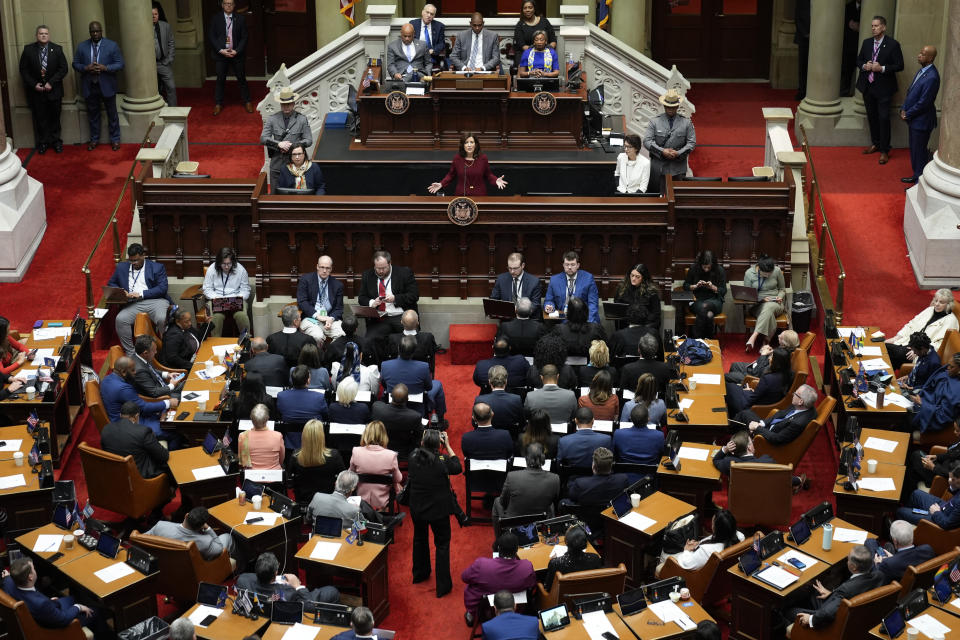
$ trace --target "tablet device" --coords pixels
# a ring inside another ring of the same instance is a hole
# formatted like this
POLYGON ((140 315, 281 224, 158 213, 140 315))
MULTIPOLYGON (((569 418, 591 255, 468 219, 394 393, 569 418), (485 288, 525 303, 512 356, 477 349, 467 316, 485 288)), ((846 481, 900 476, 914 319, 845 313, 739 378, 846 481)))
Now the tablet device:
POLYGON ((632 504, 628 493, 620 493, 610 502, 615 514, 618 519, 623 517, 632 510, 632 504))
POLYGON ((752 549, 742 553, 737 563, 743 573, 748 576, 752 576, 756 571, 760 569, 762 563, 756 551, 752 549))
POLYGON ((335 538, 340 538, 343 530, 343 520, 339 517, 316 516, 315 520, 313 533, 322 537, 335 538))
POLYGON ((761 559, 765 559, 768 558, 777 552, 784 548, 783 535, 781 531, 775 530, 761 538, 759 545, 761 559))
POLYGON ((261 484, 245 479, 242 486, 242 490, 246 495, 247 500, 249 500, 255 496, 262 495, 264 487, 261 484))
POLYGON ((516 526, 511 528, 510 531, 515 534, 518 540, 519 547, 527 547, 535 545, 539 542, 539 534, 535 523, 529 523, 531 524, 516 526))
POLYGON ((202 445, 204 452, 211 456, 215 452, 219 443, 218 439, 216 437, 212 432, 208 430, 204 441, 202 445))
POLYGON ((790 527, 790 533, 795 543, 802 546, 811 536, 810 529, 805 519, 802 518, 790 527))
POLYGON ((539 611, 539 615, 544 631, 549 632, 558 630, 569 625, 570 621, 568 612, 565 604, 561 604, 549 609, 539 611))
POLYGON ((67 530, 70 530, 72 521, 72 510, 62 503, 55 508, 53 515, 53 523, 59 528, 67 530))
POLYGON ((900 609, 896 608, 884 618, 881 624, 883 629, 890 638, 896 638, 901 635, 905 628, 906 624, 902 613, 900 609))
POLYGON ((96 549, 101 555, 112 559, 116 557, 120 547, 120 539, 113 536, 105 532, 101 532, 96 549))
POLYGON ((940 603, 945 603, 949 601, 952 595, 952 588, 949 580, 945 577, 935 581, 933 587, 934 592, 937 598, 940 603))
POLYGON ((638 588, 622 593, 617 596, 617 601, 620 606, 622 615, 627 616, 635 614, 645 609, 647 605, 642 588, 638 588))
POLYGON ((198 583, 198 590, 196 599, 197 603, 218 608, 224 608, 226 603, 227 595, 227 587, 223 585, 204 582, 198 583))
POLYGON ((303 603, 299 601, 290 601, 278 600, 273 603, 271 614, 271 622, 284 625, 293 625, 302 621, 303 611, 303 603))

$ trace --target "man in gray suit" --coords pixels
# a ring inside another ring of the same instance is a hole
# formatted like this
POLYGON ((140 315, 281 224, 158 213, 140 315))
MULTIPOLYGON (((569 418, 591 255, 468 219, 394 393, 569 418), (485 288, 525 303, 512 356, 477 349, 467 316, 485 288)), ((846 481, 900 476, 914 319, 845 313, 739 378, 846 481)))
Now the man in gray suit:
POLYGON ((388 45, 386 54, 387 62, 387 68, 390 78, 407 82, 418 81, 420 77, 427 75, 427 50, 425 44, 420 40, 414 40, 414 26, 408 23, 402 26, 400 39, 392 42, 388 45))
POLYGON ((687 172, 687 158, 697 145, 694 127, 690 119, 677 113, 684 99, 676 90, 671 89, 659 98, 665 112, 650 120, 643 138, 643 145, 649 152, 651 163, 651 173, 650 184, 659 186, 661 176, 684 176, 687 172))
POLYGON ((554 512, 553 505, 559 498, 560 480, 558 475, 542 469, 545 459, 543 445, 539 443, 531 443, 525 452, 526 468, 509 472, 506 477, 501 494, 493 503, 493 517, 496 522, 501 518, 528 514, 545 513, 551 517, 554 512))
POLYGON ((337 475, 334 492, 330 494, 316 492, 308 507, 308 516, 311 522, 316 516, 339 517, 343 520, 343 528, 348 530, 360 512, 359 500, 355 504, 346 499, 353 495, 358 483, 358 476, 354 471, 344 470, 337 475))
POLYGON ((177 103, 176 90, 174 82, 173 64, 175 52, 175 41, 173 32, 169 23, 160 19, 159 10, 156 4, 152 10, 154 33, 154 37, 158 84, 161 91, 166 94, 167 106, 176 107, 177 103))
POLYGON ((496 33, 484 30, 484 21, 482 13, 476 12, 471 15, 470 30, 459 32, 456 37, 450 57, 454 70, 483 71, 489 71, 496 70, 500 65, 499 42, 496 33))
POLYGON ((267 152, 270 159, 270 184, 274 186, 278 184, 280 172, 289 160, 289 153, 294 144, 301 144, 306 151, 313 143, 310 126, 305 116, 295 110, 296 103, 300 101, 300 96, 294 92, 290 86, 282 88, 276 98, 280 106, 281 111, 272 115, 265 120, 259 141, 267 148, 267 152))
POLYGON ((528 413, 537 408, 545 410, 549 415, 552 424, 568 423, 577 408, 577 399, 573 391, 561 388, 557 385, 559 373, 555 365, 547 364, 541 370, 540 375, 543 385, 541 389, 536 389, 528 393, 525 402, 525 409, 528 413))
MULTIPOLYGON (((228 532, 218 536, 207 523, 209 516, 208 511, 205 507, 199 506, 189 511, 181 524, 163 520, 157 522, 146 534, 182 541, 195 543, 202 557, 206 560, 212 560, 221 555, 225 548, 232 557, 234 553, 234 544, 232 535, 228 532)), ((236 560, 231 557, 231 565, 236 569, 236 560)))
POLYGON ((244 365, 245 374, 258 373, 262 378, 265 386, 283 387, 289 384, 289 368, 283 355, 269 353, 267 344, 265 339, 261 337, 256 337, 251 340, 251 350, 252 356, 244 365))

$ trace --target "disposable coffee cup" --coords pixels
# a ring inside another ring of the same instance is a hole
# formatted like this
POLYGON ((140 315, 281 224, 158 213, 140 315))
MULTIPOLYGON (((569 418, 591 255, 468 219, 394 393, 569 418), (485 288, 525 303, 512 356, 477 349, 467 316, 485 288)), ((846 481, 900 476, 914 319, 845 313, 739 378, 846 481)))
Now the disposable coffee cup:
POLYGON ((916 628, 908 627, 907 631, 906 636, 908 640, 918 640, 919 636, 919 632, 916 628))
POLYGON ((30 386, 25 389, 27 399, 29 400, 33 400, 34 399, 36 395, 36 391, 35 387, 31 386, 30 386))
POLYGON ((632 508, 638 508, 641 500, 641 495, 637 493, 631 493, 630 497, 632 508))
POLYGON ((73 534, 67 534, 63 536, 64 547, 66 550, 70 550, 74 548, 74 544, 75 538, 73 534))
POLYGON ((878 464, 877 460, 873 459, 867 459, 867 470, 870 475, 876 473, 878 464))
POLYGON ((688 379, 689 390, 691 391, 695 390, 697 385, 697 384, 696 380, 692 379, 688 379))
POLYGON ((681 598, 681 593, 677 591, 672 591, 674 592, 670 592, 669 596, 670 600, 674 603, 678 602, 681 598))
POLYGON ((15 465, 19 467, 24 465, 24 456, 23 452, 18 451, 13 453, 13 458, 15 465))
POLYGON ((205 411, 206 409, 207 401, 205 400, 199 400, 197 403, 198 410, 201 411, 205 411))
POLYGON ((680 596, 682 600, 686 600, 690 598, 690 590, 687 588, 682 588, 680 591, 680 596))
POLYGON ((251 500, 254 510, 260 510, 262 505, 262 496, 258 495, 257 496, 253 496, 251 500))

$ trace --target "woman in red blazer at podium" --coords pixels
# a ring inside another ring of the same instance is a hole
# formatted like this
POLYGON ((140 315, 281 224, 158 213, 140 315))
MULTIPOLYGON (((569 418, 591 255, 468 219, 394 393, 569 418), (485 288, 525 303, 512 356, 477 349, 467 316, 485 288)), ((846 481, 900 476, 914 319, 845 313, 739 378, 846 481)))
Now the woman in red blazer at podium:
POLYGON ((449 172, 441 182, 434 182, 428 188, 429 193, 436 193, 442 189, 446 189, 448 185, 453 184, 452 196, 487 196, 487 182, 503 190, 508 183, 504 180, 504 176, 496 177, 489 168, 489 163, 485 154, 481 153, 479 142, 474 134, 467 132, 461 136, 458 155, 454 156, 449 172))

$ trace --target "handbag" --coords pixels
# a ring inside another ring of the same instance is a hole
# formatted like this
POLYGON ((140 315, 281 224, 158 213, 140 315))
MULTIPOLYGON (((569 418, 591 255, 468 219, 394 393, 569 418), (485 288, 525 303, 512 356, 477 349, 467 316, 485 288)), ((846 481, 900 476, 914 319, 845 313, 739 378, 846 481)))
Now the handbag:
POLYGON ((400 491, 396 496, 396 500, 400 505, 405 506, 409 506, 410 491, 409 490, 409 479, 402 487, 400 491))

